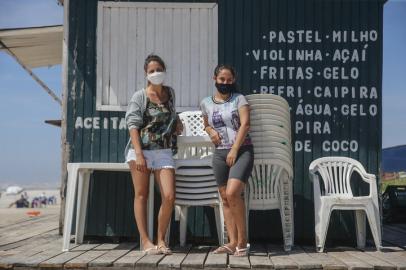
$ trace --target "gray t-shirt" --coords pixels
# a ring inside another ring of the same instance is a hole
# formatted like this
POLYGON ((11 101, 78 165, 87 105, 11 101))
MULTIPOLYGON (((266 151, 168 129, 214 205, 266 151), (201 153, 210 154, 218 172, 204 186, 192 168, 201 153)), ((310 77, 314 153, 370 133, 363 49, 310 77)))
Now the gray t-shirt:
MULTIPOLYGON (((246 99, 243 95, 237 93, 233 93, 228 100, 223 103, 215 101, 213 96, 210 96, 203 99, 200 105, 201 110, 203 116, 207 116, 209 125, 215 129, 219 134, 221 138, 221 143, 215 147, 218 149, 230 149, 235 142, 237 133, 240 126, 240 119, 238 109, 245 105, 249 104, 246 99)), ((248 134, 242 145, 251 145, 252 143, 248 134)))

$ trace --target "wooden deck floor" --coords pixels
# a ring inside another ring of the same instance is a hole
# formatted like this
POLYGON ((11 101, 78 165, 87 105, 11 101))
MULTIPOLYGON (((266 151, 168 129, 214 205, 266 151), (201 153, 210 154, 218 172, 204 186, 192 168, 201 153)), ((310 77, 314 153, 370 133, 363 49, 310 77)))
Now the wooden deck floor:
POLYGON ((281 246, 269 245, 270 246, 254 245, 250 256, 240 258, 232 256, 212 254, 213 247, 205 246, 198 246, 174 249, 174 254, 169 256, 159 255, 145 255, 140 251, 135 243, 110 244, 106 243, 84 244, 76 246, 69 252, 61 252, 62 239, 58 234, 58 216, 56 214, 47 216, 0 226, 0 269, 14 269, 18 270, 39 269, 78 269, 109 270, 152 269, 206 269, 210 270, 230 268, 241 269, 383 269, 387 270, 396 269, 406 269, 406 224, 389 225, 384 227, 384 243, 385 247, 382 251, 368 250, 359 250, 352 248, 343 248, 329 249, 324 253, 315 253, 314 247, 296 246, 292 252, 287 253, 283 251, 281 246))

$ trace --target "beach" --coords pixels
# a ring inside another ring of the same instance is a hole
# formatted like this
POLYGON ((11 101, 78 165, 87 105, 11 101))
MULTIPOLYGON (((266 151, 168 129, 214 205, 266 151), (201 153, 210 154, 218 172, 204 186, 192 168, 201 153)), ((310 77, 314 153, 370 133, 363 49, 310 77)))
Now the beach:
POLYGON ((37 217, 30 217, 29 212, 39 211, 37 218, 40 217, 44 217, 59 214, 60 208, 60 200, 59 189, 30 189, 22 191, 23 192, 15 195, 6 195, 3 189, 0 199, 0 227, 21 222, 30 219, 34 219, 37 217), (56 196, 56 204, 52 205, 46 205, 42 207, 34 208, 16 208, 15 205, 9 208, 9 205, 19 199, 24 192, 28 193, 27 194, 29 203, 34 197, 38 197, 43 194, 47 197, 56 196))

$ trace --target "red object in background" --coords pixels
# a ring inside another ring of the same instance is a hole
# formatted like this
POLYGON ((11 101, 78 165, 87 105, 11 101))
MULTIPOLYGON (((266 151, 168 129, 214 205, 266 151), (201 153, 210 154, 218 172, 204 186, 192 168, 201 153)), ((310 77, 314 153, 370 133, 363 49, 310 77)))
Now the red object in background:
POLYGON ((35 217, 39 216, 41 212, 39 211, 30 211, 26 212, 27 215, 31 217, 35 217))

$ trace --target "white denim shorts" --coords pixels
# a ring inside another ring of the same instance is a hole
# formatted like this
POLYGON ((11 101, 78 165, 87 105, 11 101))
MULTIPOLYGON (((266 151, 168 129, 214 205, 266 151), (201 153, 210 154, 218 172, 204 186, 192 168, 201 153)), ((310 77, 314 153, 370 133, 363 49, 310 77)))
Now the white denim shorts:
MULTIPOLYGON (((142 151, 147 163, 147 168, 151 170, 164 169, 174 169, 175 167, 175 162, 173 158, 172 150, 170 149, 160 149, 158 150, 144 150, 142 151)), ((136 161, 136 155, 134 149, 129 149, 126 158, 126 162, 128 163, 131 161, 136 161)))

